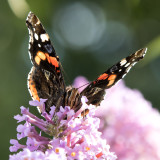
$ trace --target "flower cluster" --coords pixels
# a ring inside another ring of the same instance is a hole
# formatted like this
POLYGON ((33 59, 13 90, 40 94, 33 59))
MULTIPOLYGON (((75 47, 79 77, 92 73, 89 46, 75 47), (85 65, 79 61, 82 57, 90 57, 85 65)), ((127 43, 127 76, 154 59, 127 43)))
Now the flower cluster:
MULTIPOLYGON (((151 103, 144 99, 143 95, 137 90, 126 87, 123 81, 120 81, 119 83, 106 91, 106 95, 104 99, 101 104, 96 111, 96 115, 101 119, 100 130, 102 133, 102 137, 106 139, 111 148, 111 151, 115 152, 119 160, 143 160, 141 159, 150 160, 160 160, 160 154, 159 150, 160 146, 160 114, 157 110, 152 107, 151 103)), ((76 88, 82 85, 87 83, 87 80, 83 77, 78 77, 74 83, 76 88)))
POLYGON ((26 107, 21 107, 21 114, 23 115, 18 115, 14 117, 19 123, 23 121, 26 123, 22 124, 19 124, 17 128, 17 140, 13 139, 9 142, 13 145, 9 148, 11 152, 16 152, 20 149, 23 150, 16 154, 10 155, 10 160, 24 160, 28 159, 37 160, 42 159, 51 160, 55 159, 66 160, 78 159, 82 160, 86 160, 90 159, 91 160, 99 159, 116 160, 116 155, 109 151, 110 146, 106 144, 106 140, 101 138, 101 132, 98 131, 100 121, 99 118, 94 117, 95 111, 95 107, 91 105, 88 106, 86 103, 86 98, 82 96, 82 107, 79 111, 75 112, 67 106, 63 108, 62 106, 59 111, 60 112, 55 112, 55 106, 51 107, 50 114, 45 111, 45 100, 41 98, 40 102, 36 101, 30 101, 30 105, 35 106, 39 106, 42 112, 40 118, 29 112, 29 109, 25 108, 26 107), (81 112, 86 108, 90 110, 89 114, 84 117, 81 116, 81 112), (20 144, 19 140, 26 138, 26 144, 20 144))

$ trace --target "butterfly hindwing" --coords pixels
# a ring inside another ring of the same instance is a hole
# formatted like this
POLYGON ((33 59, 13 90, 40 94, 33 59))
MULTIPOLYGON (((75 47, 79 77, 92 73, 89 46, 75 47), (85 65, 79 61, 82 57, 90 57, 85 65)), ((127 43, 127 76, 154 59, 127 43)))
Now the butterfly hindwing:
POLYGON ((89 84, 81 93, 81 95, 86 96, 88 99, 88 104, 99 105, 102 100, 103 100, 105 92, 105 89, 107 89, 111 87, 117 82, 125 76, 129 71, 139 60, 143 58, 147 50, 147 48, 143 48, 145 49, 141 49, 127 57, 123 59, 103 73, 94 81, 89 84))

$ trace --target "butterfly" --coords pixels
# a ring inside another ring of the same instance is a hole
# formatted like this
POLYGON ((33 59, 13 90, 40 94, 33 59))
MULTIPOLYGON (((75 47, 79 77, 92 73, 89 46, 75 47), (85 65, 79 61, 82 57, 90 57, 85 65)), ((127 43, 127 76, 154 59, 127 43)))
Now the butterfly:
POLYGON ((99 106, 101 102, 104 98, 105 90, 111 87, 124 77, 135 64, 144 57, 147 51, 147 47, 139 50, 127 57, 123 59, 111 67, 88 85, 85 89, 80 92, 79 93, 78 89, 71 86, 66 86, 62 72, 62 66, 60 62, 59 57, 57 56, 49 37, 37 16, 34 13, 30 12, 29 13, 26 20, 26 24, 28 28, 29 32, 29 53, 31 61, 33 65, 28 75, 28 88, 31 95, 34 100, 40 101, 40 98, 47 99, 45 103, 47 113, 50 111, 50 107, 54 105, 57 111, 59 110, 60 106, 68 106, 75 111, 77 111, 82 107, 81 97, 85 95, 88 100, 87 104, 91 104, 97 106, 99 106))

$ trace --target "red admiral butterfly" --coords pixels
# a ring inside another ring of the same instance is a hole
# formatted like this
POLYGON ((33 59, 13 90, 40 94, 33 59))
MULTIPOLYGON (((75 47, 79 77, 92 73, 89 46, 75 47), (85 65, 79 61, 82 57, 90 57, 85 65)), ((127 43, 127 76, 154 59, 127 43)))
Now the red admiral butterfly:
POLYGON ((80 94, 78 89, 71 86, 66 87, 63 76, 61 70, 61 64, 57 55, 51 43, 49 36, 46 32, 39 19, 31 12, 27 16, 26 22, 29 32, 29 52, 31 60, 33 66, 28 76, 28 87, 32 98, 39 101, 40 98, 47 99, 46 104, 46 111, 49 112, 51 105, 55 105, 58 111, 60 106, 69 106, 76 111, 81 107, 81 97, 86 96, 88 100, 87 104, 92 104, 98 106, 104 98, 105 93, 105 89, 112 87, 112 86, 126 75, 132 67, 134 65, 141 59, 143 58, 147 50, 147 48, 140 49, 133 54, 123 59, 103 73, 95 80, 88 85, 80 94))

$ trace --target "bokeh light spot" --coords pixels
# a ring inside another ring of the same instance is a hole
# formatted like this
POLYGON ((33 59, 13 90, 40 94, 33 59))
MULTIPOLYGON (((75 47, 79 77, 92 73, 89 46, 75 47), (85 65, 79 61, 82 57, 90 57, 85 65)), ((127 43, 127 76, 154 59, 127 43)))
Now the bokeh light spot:
POLYGON ((88 6, 84 3, 77 2, 73 4, 69 4, 61 8, 55 15, 54 24, 53 23, 56 32, 56 36, 58 36, 59 41, 63 46, 68 47, 74 49, 82 49, 85 47, 91 46, 92 45, 100 39, 105 29, 105 17, 103 13, 102 9, 93 3, 88 6))

